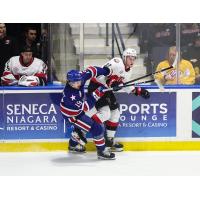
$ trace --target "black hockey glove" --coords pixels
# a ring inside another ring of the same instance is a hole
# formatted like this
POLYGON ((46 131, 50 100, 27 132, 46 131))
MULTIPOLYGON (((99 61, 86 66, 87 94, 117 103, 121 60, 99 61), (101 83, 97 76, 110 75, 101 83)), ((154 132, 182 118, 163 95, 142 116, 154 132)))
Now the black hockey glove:
POLYGON ((146 99, 150 98, 150 94, 148 90, 145 89, 140 87, 136 87, 133 91, 133 92, 136 96, 140 96, 144 98, 145 99, 146 99))
POLYGON ((118 91, 122 88, 118 87, 121 85, 119 82, 115 81, 111 84, 111 86, 109 87, 113 88, 113 91, 118 91))

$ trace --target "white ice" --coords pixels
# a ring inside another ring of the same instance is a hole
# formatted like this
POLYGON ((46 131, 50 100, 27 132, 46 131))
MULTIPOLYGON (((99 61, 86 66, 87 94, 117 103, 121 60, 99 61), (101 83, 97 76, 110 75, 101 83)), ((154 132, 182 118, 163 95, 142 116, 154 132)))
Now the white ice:
POLYGON ((200 151, 197 152, 193 151, 184 151, 180 152, 174 151, 166 152, 139 151, 135 152, 124 152, 116 153, 116 160, 111 160, 107 161, 97 160, 96 152, 90 152, 83 154, 75 154, 64 152, 53 152, 21 153, 0 153, 0 175, 47 175, 53 176, 54 175, 67 175, 72 176, 79 175, 116 175, 155 175, 153 176, 162 175, 200 175, 200 151))

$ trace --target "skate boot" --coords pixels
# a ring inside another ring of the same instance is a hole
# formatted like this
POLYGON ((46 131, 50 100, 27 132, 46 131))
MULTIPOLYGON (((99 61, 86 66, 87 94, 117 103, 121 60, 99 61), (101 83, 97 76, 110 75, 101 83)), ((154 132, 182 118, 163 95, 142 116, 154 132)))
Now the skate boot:
POLYGON ((85 146, 73 141, 72 139, 69 140, 69 144, 68 148, 69 152, 74 153, 85 153, 86 151, 86 147, 85 146))
POLYGON ((78 144, 75 146, 70 146, 70 144, 68 148, 69 152, 74 153, 86 153, 86 147, 82 145, 78 144))
POLYGON ((122 152, 123 150, 123 144, 116 142, 114 142, 114 138, 107 138, 107 136, 105 141, 106 149, 112 152, 122 152))
POLYGON ((103 160, 115 160, 116 158, 115 159, 115 154, 111 152, 105 150, 103 151, 98 151, 97 153, 98 159, 103 160))

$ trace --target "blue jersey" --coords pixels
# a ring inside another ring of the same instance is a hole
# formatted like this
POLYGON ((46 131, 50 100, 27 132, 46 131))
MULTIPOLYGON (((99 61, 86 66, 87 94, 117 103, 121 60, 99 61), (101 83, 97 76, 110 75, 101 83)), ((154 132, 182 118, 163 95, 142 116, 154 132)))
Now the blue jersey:
POLYGON ((62 114, 66 117, 74 117, 79 115, 85 111, 87 111, 91 109, 95 104, 96 102, 96 98, 92 95, 94 94, 85 94, 84 90, 84 86, 87 80, 102 75, 107 76, 110 74, 110 70, 107 68, 93 67, 91 66, 86 70, 82 72, 82 84, 80 88, 81 89, 77 89, 73 88, 67 83, 65 87, 63 92, 63 96, 60 105, 62 114))

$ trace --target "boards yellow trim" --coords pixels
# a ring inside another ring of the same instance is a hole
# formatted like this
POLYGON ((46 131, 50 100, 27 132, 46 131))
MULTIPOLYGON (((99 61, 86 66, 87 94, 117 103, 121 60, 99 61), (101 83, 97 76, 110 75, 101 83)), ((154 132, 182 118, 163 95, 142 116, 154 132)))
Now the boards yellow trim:
MULTIPOLYGON (((143 142, 137 141, 133 141, 135 142, 122 142, 124 145, 124 150, 127 151, 170 151, 189 150, 200 150, 200 141, 147 141, 143 142)), ((0 152, 35 152, 54 151, 67 151, 68 147, 68 143, 66 142, 22 142, 20 143, 0 143, 0 152)), ((95 147, 93 143, 89 142, 86 147, 87 147, 87 151, 94 151, 95 147)))

